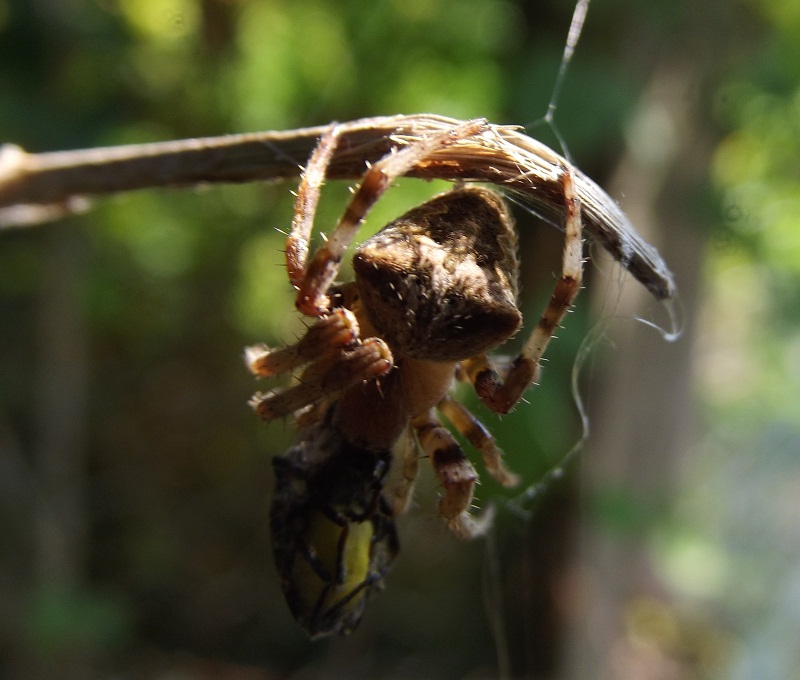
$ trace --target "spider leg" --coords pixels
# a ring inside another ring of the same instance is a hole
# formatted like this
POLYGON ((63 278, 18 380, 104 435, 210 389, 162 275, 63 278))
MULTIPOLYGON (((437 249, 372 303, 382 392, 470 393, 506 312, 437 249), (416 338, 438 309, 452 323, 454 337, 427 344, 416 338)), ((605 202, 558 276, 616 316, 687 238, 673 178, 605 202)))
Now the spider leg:
POLYGON ((256 393, 250 401, 250 405, 263 420, 270 420, 289 415, 321 400, 336 396, 348 388, 365 381, 375 379, 387 373, 393 366, 393 358, 387 344, 379 338, 369 337, 353 348, 343 347, 338 351, 330 352, 307 366, 299 377, 299 384, 288 387, 279 387, 264 393, 256 393))
POLYGON ((444 491, 438 506, 439 513, 444 519, 448 528, 459 537, 468 539, 473 538, 485 532, 491 522, 490 513, 485 513, 477 521, 469 512, 473 497, 473 492, 478 476, 474 468, 452 435, 439 421, 432 409, 411 420, 420 445, 430 459, 444 491))
POLYGON ((504 486, 508 487, 515 486, 519 481, 518 476, 508 470, 503 463, 503 453, 497 446, 494 438, 486 427, 460 402, 445 396, 437 405, 438 409, 467 440, 473 446, 482 454, 486 469, 495 480, 504 486))
POLYGON ((555 331, 559 326, 580 290, 583 271, 582 225, 580 203, 574 192, 572 173, 564 166, 561 178, 566 210, 565 237, 561 275, 555 285, 552 295, 536 326, 525 343, 519 356, 514 360, 502 379, 484 354, 462 362, 462 366, 481 400, 492 410, 499 413, 508 413, 519 400, 524 392, 538 377, 540 361, 555 331))
POLYGON ((392 490, 390 502, 393 515, 398 515, 403 513, 407 510, 411 500, 419 468, 419 452, 409 427, 406 428, 395 445, 394 454, 401 462, 401 470, 402 478, 397 482, 392 490))
POLYGON ((291 230, 286 242, 285 255, 289 279, 292 286, 299 289, 306 275, 309 242, 321 189, 329 163, 338 143, 342 130, 341 126, 333 124, 321 137, 308 162, 297 191, 291 230))
POLYGON ((359 327, 354 314, 347 308, 336 308, 328 315, 320 319, 310 327, 297 343, 277 349, 271 349, 262 344, 245 348, 245 362, 250 371, 257 377, 270 377, 282 374, 308 363, 317 357, 354 345, 359 337, 359 327))
MULTIPOLYGON (((353 240, 359 227, 372 207, 391 183, 438 150, 445 148, 465 138, 476 135, 486 129, 486 121, 480 119, 470 121, 413 143, 398 151, 394 150, 369 167, 340 220, 323 245, 316 251, 299 279, 299 289, 296 305, 301 312, 310 316, 320 316, 328 311, 330 304, 327 292, 338 271, 339 264, 347 247, 353 240)), ((323 138, 309 165, 313 165, 306 188, 301 186, 300 194, 309 194, 313 205, 314 183, 324 165, 329 161, 335 139, 328 139, 335 133, 331 132, 323 138)), ((294 254, 303 255, 300 246, 307 243, 311 220, 301 217, 298 221, 298 243, 292 246, 294 254)))

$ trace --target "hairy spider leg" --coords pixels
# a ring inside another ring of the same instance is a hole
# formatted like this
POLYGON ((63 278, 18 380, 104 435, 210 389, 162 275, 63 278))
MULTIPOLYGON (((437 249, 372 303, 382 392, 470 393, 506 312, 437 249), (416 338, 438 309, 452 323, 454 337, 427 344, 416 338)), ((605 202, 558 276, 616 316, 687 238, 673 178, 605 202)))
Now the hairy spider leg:
POLYGON ((264 393, 256 393, 250 401, 250 405, 263 420, 271 420, 293 414, 324 399, 330 399, 337 396, 349 388, 366 381, 376 379, 388 373, 394 365, 392 355, 387 344, 381 338, 371 337, 352 348, 344 347, 335 352, 331 352, 312 362, 305 368, 299 378, 299 383, 293 386, 276 388, 264 393))
POLYGON ((461 538, 470 539, 483 534, 491 524, 491 513, 484 513, 478 520, 468 512, 472 504, 474 487, 478 479, 475 469, 449 430, 443 426, 436 416, 434 409, 430 410, 414 418, 411 423, 422 451, 429 457, 435 472, 444 490, 444 495, 439 499, 438 510, 449 530, 461 538))
POLYGON ((359 326, 355 316, 348 308, 336 308, 328 315, 320 319, 308 328, 306 332, 297 343, 272 350, 263 344, 255 345, 245 349, 245 364, 256 377, 272 377, 288 372, 321 356, 338 351, 342 348, 355 346, 359 337, 359 326))
POLYGON ((507 487, 514 487, 519 481, 519 477, 507 469, 503 461, 503 453, 498 447, 494 438, 486 427, 460 402, 446 395, 437 405, 437 408, 455 428, 459 432, 464 436, 471 445, 481 453, 486 469, 497 482, 507 487))
POLYGON ((476 393, 486 406, 498 413, 508 413, 520 399, 525 390, 538 378, 540 361, 549 343, 580 290, 583 271, 583 250, 581 208, 579 200, 575 194, 572 175, 568 167, 562 167, 561 179, 566 211, 564 248, 561 274, 555 285, 552 295, 536 326, 525 343, 519 356, 514 360, 503 378, 492 365, 490 359, 484 354, 462 362, 462 366, 469 380, 473 383, 476 393))
POLYGON ((303 173, 297 190, 291 229, 286 245, 285 255, 289 280, 292 286, 299 290, 306 275, 309 242, 313 226, 313 222, 326 172, 342 131, 342 126, 333 123, 321 137, 311 156, 303 173))
MULTIPOLYGON (((323 316, 331 307, 327 291, 334 280, 344 253, 371 208, 393 181, 406 173, 416 164, 426 159, 438 150, 448 147, 463 139, 479 134, 488 128, 485 119, 475 119, 411 144, 399 151, 390 152, 368 168, 359 186, 338 223, 323 245, 318 248, 309 262, 305 262, 313 214, 299 215, 297 222, 297 233, 293 230, 288 239, 287 251, 292 261, 289 265, 292 275, 298 278, 297 308, 308 316, 323 316)), ((301 184, 297 202, 303 212, 315 208, 321 182, 335 146, 339 131, 335 127, 322 137, 318 150, 313 153, 301 184)))
POLYGON ((412 498, 414 488, 418 474, 419 468, 420 453, 410 427, 406 427, 393 448, 393 457, 400 462, 400 470, 401 478, 395 481, 391 489, 390 502, 393 516, 397 516, 402 514, 407 510, 412 498))

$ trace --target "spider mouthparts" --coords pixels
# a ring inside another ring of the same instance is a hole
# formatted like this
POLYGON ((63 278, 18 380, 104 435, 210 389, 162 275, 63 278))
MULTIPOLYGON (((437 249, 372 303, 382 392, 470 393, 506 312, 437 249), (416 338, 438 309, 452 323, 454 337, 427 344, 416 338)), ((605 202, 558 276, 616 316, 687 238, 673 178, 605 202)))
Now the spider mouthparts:
POLYGON ((322 316, 330 310, 330 301, 328 297, 324 295, 311 295, 301 292, 298 296, 296 303, 296 308, 303 314, 307 316, 318 317, 322 316))

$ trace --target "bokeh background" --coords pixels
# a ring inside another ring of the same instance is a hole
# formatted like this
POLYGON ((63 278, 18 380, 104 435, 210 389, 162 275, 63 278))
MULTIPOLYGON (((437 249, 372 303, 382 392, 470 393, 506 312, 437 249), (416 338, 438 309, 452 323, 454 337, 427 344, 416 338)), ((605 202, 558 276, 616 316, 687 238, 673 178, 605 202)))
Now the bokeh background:
MULTIPOLYGON (((513 415, 500 419, 477 409, 528 486, 536 484, 582 438, 571 378, 582 346, 577 382, 590 419, 590 438, 557 479, 514 513, 503 492, 488 481, 480 487, 481 504, 498 506, 497 526, 487 539, 465 544, 449 536, 433 517, 436 487, 426 469, 416 508, 400 522, 402 550, 385 592, 373 597, 361 628, 351 638, 309 642, 288 615, 271 561, 267 524, 272 482, 271 461, 295 436, 289 425, 257 423, 245 402, 257 386, 241 365, 242 347, 255 342, 286 343, 300 331, 279 251, 292 213, 291 185, 250 184, 189 191, 144 191, 102 200, 86 215, 0 234, 0 678, 326 678, 781 679, 800 676, 800 285, 800 6, 795 0, 661 1, 594 0, 554 116, 574 160, 620 201, 641 232, 660 248, 678 278, 684 335, 672 344, 636 317, 668 322, 663 311, 595 247, 577 310, 551 349, 541 385, 513 415)), ((538 123, 547 108, 573 9, 572 0, 0 0, 0 137, 33 152, 294 127, 376 115, 423 112, 520 124, 555 146, 551 129, 538 123)), ((525 312, 534 319, 548 294, 558 262, 561 233, 519 209, 525 312)), ((442 187, 405 179, 383 199, 369 220, 372 230, 442 187)), ((328 185, 317 223, 329 230, 348 197, 346 185, 328 185)))

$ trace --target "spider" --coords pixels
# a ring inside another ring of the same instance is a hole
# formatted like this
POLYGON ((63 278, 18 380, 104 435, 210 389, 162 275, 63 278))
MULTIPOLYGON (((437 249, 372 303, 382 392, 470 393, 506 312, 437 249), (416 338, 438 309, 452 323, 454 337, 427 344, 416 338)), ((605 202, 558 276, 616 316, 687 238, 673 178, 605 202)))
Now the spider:
POLYGON ((458 186, 407 212, 356 248, 353 257, 354 281, 335 284, 339 263, 369 210, 393 181, 438 151, 486 130, 485 121, 470 121, 392 151, 368 168, 337 226, 309 259, 309 241, 322 183, 342 129, 334 124, 321 137, 301 178, 285 254, 289 280, 297 290, 296 308, 316 320, 296 344, 272 350, 262 345, 246 349, 246 363, 255 376, 270 377, 293 371, 298 376, 295 384, 256 394, 250 404, 264 421, 293 415, 301 429, 300 441, 275 461, 276 491, 271 514, 273 549, 283 589, 294 616, 312 636, 351 632, 360 619, 369 590, 380 586, 398 547, 393 518, 408 507, 421 456, 429 458, 443 490, 437 509, 450 531, 468 539, 483 533, 490 520, 488 512, 476 519, 470 512, 477 473, 441 415, 481 454, 488 473, 502 485, 513 486, 518 478, 507 469, 491 433, 450 393, 456 380, 471 382, 481 401, 496 413, 508 413, 537 378, 541 356, 581 287, 583 265, 581 216, 569 168, 563 167, 561 177, 566 216, 562 271, 545 309, 516 359, 498 365, 486 354, 519 331, 523 318, 517 306, 519 264, 515 229, 503 199, 495 191, 475 186, 458 186), (400 480, 386 492, 386 474, 395 460, 400 480))

